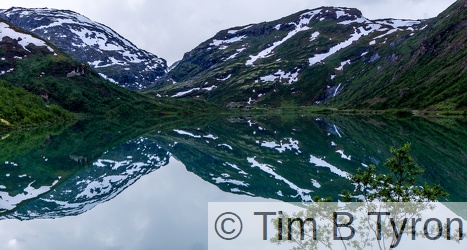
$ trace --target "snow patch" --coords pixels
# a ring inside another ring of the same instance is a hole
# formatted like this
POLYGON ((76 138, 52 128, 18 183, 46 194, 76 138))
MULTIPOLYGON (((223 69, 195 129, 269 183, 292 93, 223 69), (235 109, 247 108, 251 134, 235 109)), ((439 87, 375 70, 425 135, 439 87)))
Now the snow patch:
POLYGON ((220 81, 225 81, 231 78, 232 74, 229 74, 227 77, 219 79, 216 80, 220 81))
POLYGON ((320 32, 316 31, 318 32, 315 32, 311 35, 310 42, 316 40, 320 34, 320 32))
POLYGON ((302 201, 312 201, 311 197, 309 194, 313 191, 309 190, 300 188, 295 184, 278 174, 272 169, 272 166, 266 164, 262 164, 257 161, 255 157, 251 157, 253 158, 247 158, 248 162, 250 163, 252 167, 256 167, 261 169, 263 171, 271 175, 276 179, 282 181, 288 185, 289 187, 297 192, 297 196, 301 197, 302 201))
POLYGON ((173 97, 181 97, 193 92, 196 91, 200 90, 200 88, 194 88, 186 91, 178 92, 177 94, 170 96, 173 97))
POLYGON ((350 175, 346 172, 332 165, 320 158, 319 158, 312 155, 310 157, 310 163, 315 165, 319 167, 322 167, 329 168, 331 172, 332 172, 344 178, 349 178, 350 175))
POLYGON ((391 19, 387 20, 377 21, 377 23, 385 25, 391 26, 395 29, 405 27, 411 27, 417 25, 418 25, 422 22, 414 20, 404 20, 394 19, 391 19))
POLYGON ((333 97, 337 96, 339 93, 340 88, 342 84, 343 83, 340 83, 335 90, 333 94, 333 97))
POLYGON ((45 41, 36 38, 28 34, 21 33, 14 30, 10 28, 10 26, 5 23, 1 22, 0 23, 0 41, 5 37, 9 37, 12 39, 17 41, 19 45, 21 45, 25 50, 31 52, 25 47, 31 44, 32 44, 38 47, 47 47, 48 50, 56 55, 57 55, 53 49, 49 46, 47 45, 45 41))
POLYGON ((299 142, 296 140, 291 139, 293 138, 287 138, 283 140, 287 141, 288 139, 288 143, 284 143, 282 140, 278 143, 274 142, 267 142, 265 141, 261 143, 261 146, 264 147, 274 149, 281 153, 286 152, 284 151, 288 150, 292 151, 296 149, 297 153, 301 153, 299 146, 299 142))
POLYGON ((250 185, 242 181, 234 180, 228 180, 221 178, 223 177, 218 177, 216 178, 212 178, 216 183, 217 184, 225 183, 230 184, 234 184, 234 185, 247 187, 250 185))
POLYGON ((346 60, 348 61, 341 62, 340 67, 336 68, 336 70, 341 71, 342 71, 345 65, 350 64, 351 60, 346 60))
POLYGON ((36 189, 36 188, 32 187, 35 181, 31 182, 28 186, 28 187, 24 189, 24 191, 19 194, 15 196, 10 196, 8 192, 0 192, 0 209, 12 210, 13 209, 20 203, 29 199, 31 199, 39 196, 51 190, 53 186, 55 186, 58 182, 58 180, 57 180, 53 182, 51 186, 43 186, 36 189))
POLYGON ((189 132, 181 130, 172 130, 175 132, 181 135, 187 135, 194 138, 202 138, 201 136, 195 135, 189 132))
POLYGON ((226 49, 225 45, 226 45, 238 42, 246 38, 246 36, 244 35, 239 37, 235 37, 225 40, 220 40, 214 39, 210 45, 211 46, 217 46, 217 47, 222 45, 225 46, 220 48, 222 49, 226 49))
POLYGON ((342 49, 347 47, 351 45, 353 42, 358 41, 361 37, 366 36, 381 27, 381 25, 370 25, 370 29, 366 30, 365 28, 361 27, 357 28, 359 29, 353 28, 356 30, 355 31, 348 40, 344 41, 333 47, 326 53, 314 55, 313 57, 309 58, 309 66, 312 66, 316 64, 321 62, 330 56, 334 54, 342 49))
POLYGON ((231 150, 233 150, 233 147, 227 144, 218 144, 218 147, 226 147, 231 150))
POLYGON ((115 84, 118 84, 118 82, 112 79, 101 73, 99 73, 100 76, 108 81, 109 81, 115 84))
POLYGON ((298 81, 298 77, 299 71, 298 69, 297 72, 293 73, 292 72, 286 73, 282 70, 278 70, 276 73, 262 77, 260 77, 260 80, 264 82, 273 82, 277 80, 278 78, 281 82, 282 79, 288 80, 288 84, 291 84, 298 81))
POLYGON ((317 188, 321 188, 321 184, 316 180, 312 179, 311 181, 313 186, 317 188))
POLYGON ((343 150, 337 150, 336 153, 339 153, 341 156, 341 158, 345 159, 350 161, 351 160, 351 156, 349 156, 345 155, 343 150))
POLYGON ((260 52, 259 54, 255 55, 250 55, 250 58, 246 63, 247 66, 252 65, 259 59, 265 58, 271 56, 274 50, 274 49, 294 36, 298 33, 302 31, 305 31, 311 29, 308 26, 309 23, 314 16, 320 12, 320 10, 309 12, 301 15, 298 24, 297 24, 293 22, 289 24, 295 25, 295 29, 288 33, 286 37, 285 37, 281 40, 273 43, 273 45, 260 52))

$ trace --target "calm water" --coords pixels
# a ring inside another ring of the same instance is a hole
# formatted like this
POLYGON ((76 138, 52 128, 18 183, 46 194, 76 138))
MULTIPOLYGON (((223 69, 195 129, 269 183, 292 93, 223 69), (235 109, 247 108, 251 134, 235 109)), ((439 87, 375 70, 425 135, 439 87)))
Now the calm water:
MULTIPOLYGON (((352 188, 345 176, 374 163, 382 173, 386 170, 381 165, 389 155, 389 146, 400 146, 405 142, 412 142, 412 154, 419 165, 426 170, 421 182, 440 183, 450 195, 449 201, 467 201, 466 187, 467 165, 467 129, 466 120, 410 118, 398 120, 380 117, 285 116, 281 117, 221 117, 213 119, 186 122, 180 121, 131 122, 111 121, 82 121, 70 127, 59 127, 33 130, 20 133, 0 134, 0 249, 207 249, 207 203, 214 201, 307 201, 316 195, 337 199, 341 190, 352 188)), ((455 212, 466 218, 467 212, 453 208, 455 212)))

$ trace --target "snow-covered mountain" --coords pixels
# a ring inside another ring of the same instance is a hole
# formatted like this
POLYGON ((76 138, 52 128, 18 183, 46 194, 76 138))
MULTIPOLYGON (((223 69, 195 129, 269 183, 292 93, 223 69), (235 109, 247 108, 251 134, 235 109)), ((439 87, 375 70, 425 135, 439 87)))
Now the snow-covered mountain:
POLYGON ((465 102, 461 101, 466 90, 465 83, 466 32, 465 25, 467 9, 464 0, 459 0, 436 18, 426 20, 368 19, 357 9, 340 7, 324 7, 299 12, 278 20, 225 29, 184 55, 183 59, 152 90, 154 94, 178 98, 195 97, 230 106, 262 105, 279 106, 284 102, 300 105, 327 105, 377 109, 396 108, 420 109, 432 106, 465 107, 465 102), (448 65, 440 70, 440 65, 448 65))
POLYGON ((7 10, 0 10, 0 17, 45 39, 74 58, 76 60, 90 64, 98 72, 104 77, 118 85, 126 88, 138 90, 149 86, 166 73, 167 69, 166 61, 149 52, 138 48, 129 41, 105 25, 95 22, 75 12, 66 10, 59 10, 44 8, 37 9, 19 8, 14 7, 7 10))
POLYGON ((358 9, 332 7, 324 7, 312 10, 306 10, 275 21, 230 28, 219 32, 213 37, 202 43, 196 48, 186 54, 181 62, 169 72, 166 81, 177 84, 170 84, 160 92, 173 97, 202 96, 209 99, 247 102, 251 104, 265 99, 277 92, 283 87, 289 86, 290 92, 282 95, 297 92, 293 86, 317 77, 309 71, 324 64, 330 65, 330 69, 326 72, 327 76, 320 76, 314 81, 326 81, 330 94, 318 94, 312 99, 319 100, 339 93, 339 79, 335 79, 337 75, 341 75, 345 66, 359 60, 370 60, 378 55, 378 46, 394 39, 394 33, 401 37, 408 35, 421 28, 421 21, 409 20, 368 20, 358 9), (347 50, 358 46, 357 56, 347 50))

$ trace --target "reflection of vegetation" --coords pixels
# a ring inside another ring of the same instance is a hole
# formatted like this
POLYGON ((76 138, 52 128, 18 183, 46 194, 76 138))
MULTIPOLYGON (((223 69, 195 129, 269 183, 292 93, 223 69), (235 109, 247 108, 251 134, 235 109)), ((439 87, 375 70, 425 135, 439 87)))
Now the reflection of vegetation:
MULTIPOLYGON (((363 196, 363 201, 370 202, 375 200, 385 202, 413 202, 436 201, 441 196, 447 196, 447 194, 439 184, 428 185, 426 182, 422 187, 416 186, 416 178, 425 171, 415 164, 410 154, 410 144, 406 143, 401 148, 391 148, 392 157, 388 158, 384 165, 389 168, 390 173, 386 174, 377 174, 375 165, 370 165, 367 169, 363 170, 359 168, 356 174, 350 175, 350 181, 363 196)), ((359 193, 344 191, 344 196, 346 201, 352 200, 352 197, 357 197, 359 193)))
MULTIPOLYGON (((103 119, 81 120, 69 127, 65 124, 59 127, 42 127, 31 130, 13 131, 0 142, 0 191, 4 192, 13 197, 31 191, 25 191, 28 187, 36 189, 51 186, 54 182, 58 181, 53 188, 56 188, 64 183, 71 177, 90 167, 106 152, 117 146, 139 137, 148 132, 157 129, 161 126, 170 126, 178 121, 171 119, 161 120, 144 117, 126 117, 126 119, 117 119, 107 120, 103 119)), ((27 200, 17 206, 18 208, 33 200, 27 200)), ((9 210, 2 214, 14 212, 9 210)), ((40 197, 29 197, 35 199, 40 197)))
POLYGON ((375 175, 387 174, 388 170, 381 167, 383 160, 391 155, 386 145, 400 145, 406 141, 412 141, 414 162, 424 167, 425 176, 413 186, 424 185, 420 182, 439 183, 450 195, 450 200, 463 201, 467 198, 462 191, 465 184, 465 170, 466 128, 461 120, 444 119, 431 121, 416 117, 400 120, 381 117, 337 116, 304 117, 294 116, 258 117, 186 116, 179 118, 170 115, 160 118, 129 116, 124 119, 101 119, 83 120, 68 128, 35 130, 11 133, 1 141, 0 162, 15 162, 19 167, 8 166, 0 170, 0 185, 6 184, 10 195, 20 192, 34 180, 33 187, 50 186, 58 177, 62 177, 56 187, 60 186, 68 178, 82 172, 109 150, 130 140, 141 137, 147 138, 184 163, 188 170, 225 191, 288 201, 299 201, 315 195, 330 197, 335 201, 342 198, 338 195, 342 189, 353 189, 347 178, 338 175, 325 165, 331 166, 345 173, 356 174, 358 167, 375 164, 375 175), (327 163, 319 166, 310 162, 310 155, 327 163), (17 176, 28 174, 32 179, 21 179, 17 176), (15 182, 13 176, 19 180, 15 182))
POLYGON ((297 196, 297 191, 285 182, 254 166, 248 158, 273 170, 277 175, 291 182, 297 187, 312 190, 311 197, 316 194, 322 197, 330 197, 336 201, 341 190, 354 187, 347 180, 337 175, 325 167, 310 164, 310 154, 347 173, 353 174, 362 165, 375 165, 377 174, 388 174, 388 169, 381 166, 385 159, 392 155, 387 145, 401 145, 407 141, 412 141, 414 161, 419 165, 424 167, 425 174, 415 185, 421 185, 425 182, 430 183, 438 183, 450 194, 449 201, 463 201, 467 198, 459 187, 465 186, 465 167, 466 131, 461 120, 440 119, 432 121, 417 117, 405 119, 386 118, 379 116, 328 116, 312 117, 290 116, 275 116, 273 117, 224 117, 210 122, 186 124, 182 123, 173 127, 190 133, 198 137, 179 134, 170 129, 160 129, 161 133, 152 133, 151 139, 157 140, 160 145, 170 145, 165 148, 185 164, 188 170, 193 172, 205 180, 214 184, 224 191, 241 193, 287 201, 301 201, 302 196, 297 196), (232 181, 241 181, 249 186, 233 185, 232 181), (207 135, 214 135, 217 139, 202 138, 207 135), (262 144, 277 145, 270 147, 262 146, 262 144), (296 145, 297 149, 292 148, 291 142, 296 145), (312 181, 317 186, 309 186, 312 181))
POLYGON ((409 241, 421 241, 417 243, 433 244, 434 240, 446 245, 443 249, 460 244, 467 236, 463 231, 463 225, 466 221, 459 218, 454 218, 446 214, 440 203, 420 202, 407 203, 399 202, 377 203, 340 203, 317 202, 309 204, 298 212, 287 213, 283 211, 279 213, 279 217, 271 220, 277 232, 269 241, 274 244, 287 246, 292 250, 325 249, 394 249, 402 245, 402 249, 409 249, 403 244, 409 241))
MULTIPOLYGON (((413 218, 421 218, 422 212, 436 208, 433 204, 427 203, 436 201, 438 197, 447 195, 439 185, 430 185, 426 184, 422 187, 416 186, 416 178, 423 173, 423 169, 416 165, 410 155, 410 144, 406 143, 403 147, 391 148, 392 157, 388 158, 384 165, 389 168, 390 174, 376 174, 376 168, 373 164, 365 170, 358 169, 357 173, 350 176, 350 181, 355 187, 358 193, 347 191, 342 192, 346 203, 354 199, 362 203, 350 204, 344 207, 334 204, 324 204, 320 202, 310 205, 306 210, 292 215, 282 214, 280 221, 273 221, 280 235, 272 239, 272 243, 281 244, 284 239, 284 231, 286 231, 287 240, 297 245, 291 249, 318 249, 321 245, 333 250, 333 240, 343 245, 345 249, 363 249, 377 245, 377 249, 393 249, 399 245, 403 234, 412 235, 412 239, 423 236, 432 240, 441 237, 443 231, 438 228, 427 228, 427 224, 418 233, 413 218), (318 219, 329 223, 324 227, 318 227, 316 222, 318 219), (354 223, 354 214, 362 215, 362 218, 358 218, 358 223, 354 223), (305 233, 305 222, 313 222, 305 233), (350 229, 350 234, 341 232, 341 228, 350 229), (342 218, 338 219, 338 215, 347 216, 347 220, 342 218), (360 195, 364 198, 353 198, 360 195), (286 222, 287 227, 282 226, 286 222), (347 211, 335 213, 343 210, 347 211), (408 223, 412 219, 412 224, 408 223)), ((458 241, 463 239, 462 229, 457 229, 454 238, 458 241)), ((457 222, 461 228, 460 219, 452 220, 447 218, 448 228, 452 227, 452 222, 457 222)), ((452 232, 449 228, 445 233, 444 237, 449 240, 453 237, 452 232)), ((315 201, 329 201, 330 199, 317 199, 315 201)))

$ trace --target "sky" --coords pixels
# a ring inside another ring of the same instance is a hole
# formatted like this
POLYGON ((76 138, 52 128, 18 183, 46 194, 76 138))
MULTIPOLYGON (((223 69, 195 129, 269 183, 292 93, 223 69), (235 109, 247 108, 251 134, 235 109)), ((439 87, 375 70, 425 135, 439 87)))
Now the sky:
POLYGON ((0 0, 0 9, 6 9, 12 7, 26 7, 30 8, 43 7, 73 10, 93 20, 108 26, 137 46, 167 60, 168 66, 181 59, 184 54, 215 35, 218 31, 234 27, 279 19, 302 10, 317 8, 323 6, 355 7, 362 11, 363 15, 370 19, 390 18, 413 19, 422 19, 434 17, 451 5, 456 0, 314 0, 175 0, 84 0, 74 1, 52 0, 0 0))

